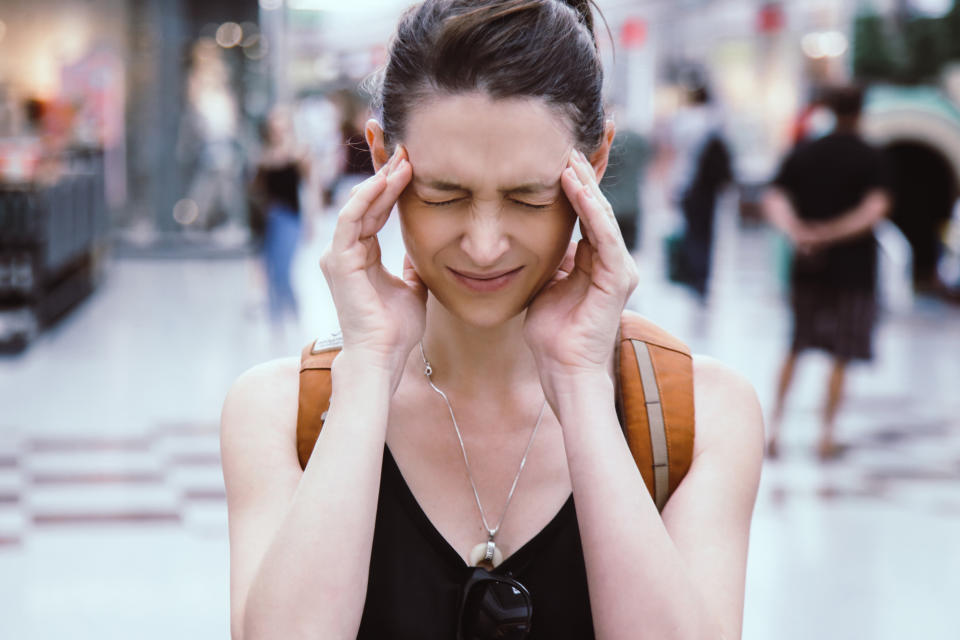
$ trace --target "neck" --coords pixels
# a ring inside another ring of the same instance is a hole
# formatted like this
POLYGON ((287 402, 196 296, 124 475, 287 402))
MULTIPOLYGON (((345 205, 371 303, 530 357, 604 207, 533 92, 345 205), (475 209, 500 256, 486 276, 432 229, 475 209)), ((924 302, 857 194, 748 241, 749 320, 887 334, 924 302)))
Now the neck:
POLYGON ((854 134, 858 132, 859 126, 859 119, 856 117, 843 116, 837 118, 835 129, 836 133, 850 134, 854 134))
MULTIPOLYGON (((424 352, 433 369, 432 380, 441 389, 456 396, 491 397, 506 398, 533 385, 539 386, 539 374, 533 355, 522 334, 525 312, 496 327, 479 327, 468 324, 454 316, 431 295, 427 303, 426 329, 422 341, 424 352)), ((419 348, 414 348, 409 364, 417 373, 424 370, 419 348)))

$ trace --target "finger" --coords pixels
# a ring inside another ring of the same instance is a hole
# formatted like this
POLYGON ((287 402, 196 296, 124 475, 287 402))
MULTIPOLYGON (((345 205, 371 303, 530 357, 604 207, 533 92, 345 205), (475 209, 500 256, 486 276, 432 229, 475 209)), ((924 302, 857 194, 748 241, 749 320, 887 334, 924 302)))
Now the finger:
POLYGON ((331 247, 334 253, 342 251, 354 244, 359 239, 362 227, 362 217, 386 187, 387 181, 382 170, 359 185, 357 190, 339 212, 337 222, 331 242, 331 247))
MULTIPOLYGON (((598 200, 593 189, 588 185, 584 184, 577 192, 577 200, 582 227, 588 235, 590 242, 594 245, 606 267, 615 272, 622 267, 625 260, 629 259, 629 255, 618 225, 611 209, 605 199, 598 200)), ((581 166, 581 171, 575 172, 578 180, 585 175, 581 166)))
POLYGON ((409 183, 412 176, 412 169, 410 163, 406 160, 401 158, 392 169, 387 177, 387 184, 385 189, 371 205, 362 220, 362 225, 360 237, 366 237, 378 233, 386 223, 400 195, 409 183))
POLYGON ((567 251, 558 270, 569 274, 575 267, 575 256, 578 244, 577 242, 571 241, 569 244, 567 251))
POLYGON ((566 176, 569 186, 567 190, 569 199, 578 216, 581 235, 596 248, 601 242, 597 232, 596 216, 596 202, 587 186, 582 183, 574 170, 571 168, 567 170, 566 176))
POLYGON ((384 189, 387 185, 387 179, 397 164, 405 155, 403 148, 399 145, 391 159, 372 176, 353 188, 350 197, 338 215, 338 223, 333 235, 332 246, 341 250, 360 237, 361 228, 356 225, 378 202, 384 189))
POLYGON ((365 250, 365 255, 364 264, 366 269, 376 268, 381 265, 382 254, 380 244, 378 239, 375 235, 365 238, 359 239, 359 243, 365 250))
POLYGON ((381 168, 387 180, 386 190, 371 204, 363 218, 363 227, 361 231, 361 237, 363 237, 377 233, 384 225, 401 193, 412 175, 412 170, 406 157, 406 152, 402 145, 398 145, 388 163, 381 168))
POLYGON ((581 240, 577 245, 574 259, 575 271, 579 271, 588 276, 592 275, 593 265, 593 259, 595 252, 595 248, 588 242, 581 240))
POLYGON ((575 268, 575 253, 578 242, 570 241, 567 251, 552 277, 547 283, 551 285, 566 279, 575 268))
POLYGON ((569 201, 573 207, 579 218, 581 233, 582 236, 592 243, 597 242, 585 211, 581 195, 585 188, 572 166, 565 169, 561 176, 561 185, 565 192, 569 201))
POLYGON ((595 198, 599 201, 605 200, 599 185, 596 175, 596 170, 586 157, 581 151, 574 149, 571 155, 573 161, 572 165, 583 183, 589 187, 595 198))
POLYGON ((414 267, 410 259, 408 254, 405 254, 403 262, 402 278, 424 301, 426 298, 427 289, 425 284, 419 276, 414 267))

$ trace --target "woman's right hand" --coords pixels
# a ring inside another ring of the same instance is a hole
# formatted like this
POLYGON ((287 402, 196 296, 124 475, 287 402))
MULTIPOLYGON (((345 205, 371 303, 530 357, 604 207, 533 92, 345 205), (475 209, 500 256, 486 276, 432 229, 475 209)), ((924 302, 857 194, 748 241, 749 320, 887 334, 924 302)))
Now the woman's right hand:
POLYGON ((410 352, 422 337, 425 324, 426 287, 405 257, 402 279, 394 276, 383 266, 377 233, 384 227, 399 196, 412 177, 412 168, 402 147, 398 146, 393 156, 376 174, 354 188, 348 201, 340 211, 331 243, 320 259, 320 266, 328 283, 336 308, 343 339, 343 353, 353 354, 366 364, 386 368, 397 381, 410 352))

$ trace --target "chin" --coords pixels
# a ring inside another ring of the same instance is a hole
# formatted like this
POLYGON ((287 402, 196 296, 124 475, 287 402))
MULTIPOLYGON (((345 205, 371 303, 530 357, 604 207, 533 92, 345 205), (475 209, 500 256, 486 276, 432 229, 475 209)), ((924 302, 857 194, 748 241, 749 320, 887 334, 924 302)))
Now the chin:
POLYGON ((515 299, 489 300, 478 299, 448 298, 440 296, 435 296, 440 304, 454 317, 465 324, 480 329, 491 329, 501 326, 522 314, 526 310, 527 305, 515 299))

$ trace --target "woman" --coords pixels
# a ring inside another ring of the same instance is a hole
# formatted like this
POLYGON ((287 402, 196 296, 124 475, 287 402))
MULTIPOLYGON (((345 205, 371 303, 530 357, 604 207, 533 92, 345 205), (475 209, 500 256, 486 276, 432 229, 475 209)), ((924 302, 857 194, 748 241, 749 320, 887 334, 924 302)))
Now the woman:
POLYGON ((405 14, 392 45, 380 93, 380 122, 370 121, 365 132, 378 173, 361 185, 341 212, 330 247, 320 263, 336 303, 344 344, 332 367, 333 395, 322 433, 303 473, 295 451, 298 361, 264 363, 243 375, 228 394, 223 413, 222 452, 230 515, 232 630, 235 638, 492 638, 464 627, 460 594, 467 592, 471 566, 489 557, 495 565, 525 555, 512 577, 528 588, 535 603, 531 633, 500 631, 515 638, 734 638, 740 635, 747 541, 762 452, 762 427, 751 386, 717 363, 698 358, 695 365, 697 432, 694 464, 661 515, 651 501, 616 420, 612 357, 622 310, 637 280, 636 270, 597 183, 605 168, 614 128, 604 118, 600 93, 602 80, 588 4, 541 0, 428 0, 405 14), (389 552, 391 523, 381 521, 386 480, 404 483, 422 508, 421 537, 437 543, 434 555, 397 543, 394 555, 370 557, 374 539, 389 552), (383 269, 376 235, 396 203, 408 255, 402 279, 383 269), (574 538, 571 553, 551 554, 545 536, 574 538), (571 247, 572 228, 578 219, 585 239, 571 247))
POLYGON ((297 148, 291 114, 285 106, 278 105, 272 109, 264 125, 265 147, 258 164, 253 189, 264 202, 265 214, 263 248, 264 265, 267 279, 268 306, 271 320, 276 326, 280 326, 286 314, 296 318, 297 304, 291 281, 291 264, 301 234, 301 210, 299 192, 302 179, 309 175, 309 160, 305 151, 297 148))

